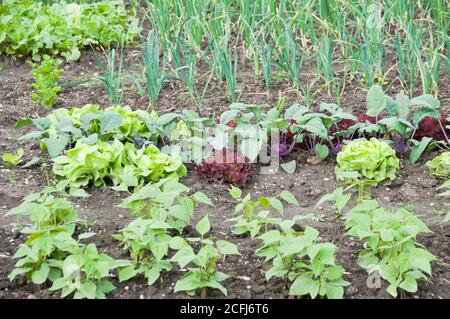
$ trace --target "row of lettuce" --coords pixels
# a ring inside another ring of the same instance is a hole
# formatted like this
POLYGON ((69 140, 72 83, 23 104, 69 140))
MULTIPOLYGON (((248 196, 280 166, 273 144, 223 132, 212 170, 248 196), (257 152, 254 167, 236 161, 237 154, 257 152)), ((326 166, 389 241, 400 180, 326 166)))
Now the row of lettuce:
POLYGON ((319 113, 296 103, 286 108, 283 102, 265 112, 263 107, 238 103, 230 105, 230 109, 213 118, 203 117, 193 111, 185 110, 181 113, 169 113, 158 116, 156 112, 149 112, 118 106, 101 109, 95 105, 87 105, 81 108, 57 109, 44 118, 32 119, 18 119, 16 129, 33 124, 37 129, 21 137, 20 142, 39 138, 41 148, 47 151, 54 163, 53 170, 56 175, 70 180, 72 186, 79 187, 88 185, 103 186, 109 183, 117 190, 124 190, 158 180, 171 174, 183 176, 187 173, 183 163, 196 163, 198 175, 213 182, 229 182, 237 186, 245 186, 256 174, 256 160, 261 162, 261 154, 282 157, 282 167, 289 172, 295 171, 295 161, 285 161, 293 151, 305 151, 320 160, 340 152, 343 146, 354 140, 376 138, 388 142, 398 156, 409 152, 410 162, 416 162, 425 151, 449 148, 450 121, 447 115, 441 114, 439 101, 431 95, 425 95, 410 99, 401 92, 394 98, 385 95, 377 85, 369 90, 367 97, 367 111, 362 115, 351 114, 334 104, 321 103, 319 113), (279 133, 275 139, 273 132, 279 133))

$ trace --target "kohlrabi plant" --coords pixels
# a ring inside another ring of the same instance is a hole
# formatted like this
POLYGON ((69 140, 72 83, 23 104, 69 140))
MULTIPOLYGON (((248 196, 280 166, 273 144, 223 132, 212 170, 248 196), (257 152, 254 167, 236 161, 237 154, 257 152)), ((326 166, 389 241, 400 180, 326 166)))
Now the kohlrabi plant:
POLYGON ((398 153, 402 154, 410 151, 410 160, 413 164, 418 160, 423 152, 432 145, 442 145, 449 148, 450 144, 448 137, 450 130, 448 126, 449 122, 445 115, 441 114, 439 110, 440 106, 439 100, 435 97, 429 94, 422 95, 411 99, 402 91, 393 98, 385 94, 380 86, 375 85, 369 89, 367 96, 367 116, 377 117, 376 125, 383 128, 383 132, 393 141, 392 145, 398 153), (380 117, 382 113, 388 114, 383 118, 380 117))
POLYGON ((270 209, 273 208, 282 216, 284 212, 284 207, 283 202, 279 199, 282 199, 286 202, 298 206, 299 204, 294 195, 288 191, 284 190, 279 195, 271 197, 267 196, 262 196, 253 200, 250 193, 243 198, 242 197, 242 192, 239 188, 233 187, 229 191, 230 195, 236 200, 240 202, 235 206, 235 214, 241 214, 237 217, 226 220, 234 222, 234 226, 233 233, 239 235, 250 233, 252 238, 258 235, 263 231, 267 231, 269 225, 273 224, 277 224, 280 222, 280 218, 272 217, 270 209))
POLYGON ((376 272, 389 283, 387 292, 396 298, 398 289, 415 294, 418 288, 417 281, 426 280, 431 274, 431 262, 437 258, 416 241, 416 235, 423 233, 430 233, 429 228, 409 210, 403 207, 394 210, 382 207, 374 200, 365 200, 350 210, 346 215, 346 226, 348 235, 358 238, 364 242, 364 248, 359 252, 358 264, 367 270, 369 274, 376 272))
POLYGON ((156 144, 159 136, 159 127, 158 116, 156 112, 146 112, 142 110, 133 111, 129 106, 114 106, 104 109, 100 109, 98 105, 92 104, 88 104, 80 108, 73 108, 69 109, 61 108, 55 110, 45 117, 36 119, 19 119, 16 124, 17 129, 29 125, 33 125, 38 129, 19 138, 20 142, 39 138, 42 150, 47 151, 50 157, 54 158, 62 154, 65 149, 72 148, 76 142, 80 140, 85 143, 90 145, 94 144, 98 141, 112 142, 117 139, 123 142, 133 142, 139 148, 145 145, 152 144, 156 144))
POLYGON ((386 143, 373 138, 369 140, 360 140, 351 142, 343 146, 342 151, 337 154, 337 164, 335 171, 337 179, 352 185, 357 185, 360 192, 359 198, 361 198, 363 190, 369 186, 388 181, 394 180, 399 170, 399 161, 395 154, 395 150, 386 143))
POLYGON ((271 267, 265 273, 266 280, 270 280, 273 277, 284 279, 287 285, 289 283, 289 295, 299 296, 308 295, 312 298, 316 298, 317 296, 338 299, 342 298, 344 294, 344 288, 350 284, 342 278, 344 272, 344 268, 336 264, 335 245, 331 243, 319 243, 319 232, 315 229, 307 226, 303 232, 295 231, 292 227, 295 222, 290 220, 279 223, 280 230, 276 229, 265 232, 257 238, 262 241, 262 245, 256 252, 257 256, 265 258, 265 262, 271 262, 271 267))
POLYGON ((431 176, 435 178, 448 179, 450 179, 450 152, 444 152, 426 163, 426 165, 428 168, 431 176))
POLYGON ((45 55, 40 65, 29 62, 29 64, 32 68, 32 74, 35 81, 32 86, 36 91, 32 95, 33 100, 38 103, 42 106, 46 108, 51 108, 55 103, 57 98, 57 94, 61 91, 61 86, 58 85, 59 77, 63 70, 57 70, 61 63, 61 61, 53 59, 47 55, 45 55))
POLYGON ((240 255, 237 246, 227 241, 205 236, 210 231, 210 224, 208 214, 197 223, 195 228, 201 238, 191 238, 173 237, 170 243, 171 248, 177 250, 171 261, 178 263, 182 270, 191 263, 192 267, 188 268, 188 272, 179 279, 175 285, 174 292, 184 291, 193 297, 199 288, 201 298, 206 298, 206 288, 211 288, 220 290, 225 295, 227 295, 227 289, 220 283, 230 276, 218 270, 218 262, 224 260, 227 255, 240 255))

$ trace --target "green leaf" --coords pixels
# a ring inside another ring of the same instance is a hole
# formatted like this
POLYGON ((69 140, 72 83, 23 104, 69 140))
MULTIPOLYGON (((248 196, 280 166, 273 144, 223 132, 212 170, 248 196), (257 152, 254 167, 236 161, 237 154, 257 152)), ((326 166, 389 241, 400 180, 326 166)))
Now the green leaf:
POLYGON ((283 214, 284 212, 284 208, 282 202, 278 199, 274 197, 267 197, 267 199, 271 206, 275 208, 280 214, 283 214))
POLYGON ((289 174, 294 174, 296 170, 296 162, 297 161, 293 160, 287 163, 282 163, 281 166, 283 170, 289 174))
POLYGON ((236 245, 227 241, 223 240, 218 240, 216 243, 217 247, 223 256, 224 255, 240 255, 240 254, 236 245))
POLYGON ((310 294, 311 298, 313 298, 314 299, 317 295, 319 291, 319 284, 309 277, 305 275, 300 275, 292 284, 290 288, 289 294, 294 296, 299 295, 303 295, 310 294))
POLYGON ((323 159, 327 158, 329 154, 329 150, 328 146, 321 144, 316 144, 315 148, 315 152, 317 156, 321 159, 323 159))
POLYGON ((228 189, 228 190, 233 199, 240 199, 242 195, 242 190, 236 187, 232 186, 230 187, 232 188, 228 189))
POLYGON ((31 279, 34 284, 40 284, 44 283, 47 279, 48 275, 50 271, 50 267, 47 265, 49 264, 43 263, 39 269, 34 271, 31 276, 31 279))
POLYGON ((82 283, 80 288, 79 289, 79 293, 80 291, 83 295, 85 297, 89 299, 95 299, 96 295, 96 290, 97 288, 95 284, 91 281, 87 281, 87 282, 82 283))
POLYGON ((33 120, 29 118, 19 118, 16 122, 14 129, 19 129, 33 124, 33 120))
POLYGON ((55 291, 63 289, 66 285, 66 279, 63 277, 61 277, 54 280, 52 286, 48 289, 51 291, 55 291))
POLYGON ((44 138, 44 142, 47 148, 47 150, 51 158, 55 158, 60 155, 69 143, 70 142, 70 138, 66 135, 60 135, 57 137, 44 138))
POLYGON ((399 287, 402 289, 411 293, 415 293, 417 290, 418 289, 417 282, 413 275, 409 274, 406 274, 403 281, 400 283, 399 287))
POLYGON ((339 286, 331 285, 332 284, 327 284, 326 287, 326 295, 328 299, 342 299, 344 294, 344 290, 343 287, 339 286))
POLYGON ((377 116, 386 108, 387 104, 387 100, 386 96, 383 92, 382 88, 378 85, 373 85, 369 90, 367 94, 366 101, 367 99, 367 115, 375 117, 377 116))
POLYGON ((123 119, 121 115, 117 113, 113 112, 106 112, 99 118, 100 122, 100 129, 101 133, 105 133, 113 130, 121 126, 123 122, 123 119))
POLYGON ((33 157, 32 159, 28 161, 20 167, 24 168, 28 168, 33 166, 39 163, 41 159, 40 157, 33 157))
POLYGON ((94 232, 85 232, 87 233, 83 233, 78 236, 78 240, 81 240, 90 238, 96 235, 96 233, 94 232))
POLYGON ((441 116, 438 110, 435 109, 431 107, 423 107, 415 111, 413 118, 413 122, 414 126, 418 127, 419 122, 425 117, 429 116, 439 121, 441 116))
POLYGON ((431 142, 432 138, 428 137, 423 137, 419 143, 414 147, 410 153, 410 162, 413 163, 417 162, 417 161, 425 150, 429 143, 431 142))
POLYGON ((175 113, 166 113, 162 115, 157 119, 157 125, 161 127, 166 125, 173 121, 174 120, 179 117, 179 114, 175 113))
POLYGON ((287 202, 291 204, 297 205, 298 206, 299 204, 297 200, 294 195, 290 192, 286 190, 284 190, 280 193, 280 197, 287 202))
POLYGON ((134 265, 130 265, 130 266, 123 268, 118 272, 120 282, 126 281, 134 277, 139 273, 138 270, 136 270, 134 265))
POLYGON ((23 158, 24 152, 23 148, 19 148, 21 149, 18 149, 17 154, 5 153, 2 155, 2 159, 5 165, 8 166, 14 166, 18 165, 21 161, 22 156, 23 158))
POLYGON ((410 105, 413 106, 418 105, 431 108, 438 110, 440 107, 440 101, 435 97, 429 94, 424 94, 426 95, 419 96, 411 99, 410 101, 410 105))
POLYGON ((175 285, 174 290, 175 293, 181 291, 191 291, 196 289, 200 287, 200 280, 196 275, 195 273, 189 272, 187 274, 182 277, 177 281, 175 285))
POLYGON ((207 195, 202 192, 198 191, 192 195, 194 199, 198 202, 208 205, 213 206, 215 206, 212 202, 207 195))
POLYGON ((207 214, 197 223, 196 228, 197 232, 202 236, 209 232, 210 228, 210 222, 207 214))

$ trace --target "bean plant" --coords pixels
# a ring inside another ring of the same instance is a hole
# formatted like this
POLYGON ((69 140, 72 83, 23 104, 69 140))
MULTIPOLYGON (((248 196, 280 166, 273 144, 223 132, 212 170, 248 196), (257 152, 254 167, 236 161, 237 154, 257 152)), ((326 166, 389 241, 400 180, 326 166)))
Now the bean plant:
POLYGON ((267 197, 263 196, 259 197, 255 200, 252 200, 250 192, 242 199, 242 190, 233 186, 229 191, 230 195, 235 199, 239 201, 235 208, 235 214, 242 213, 237 217, 227 220, 234 222, 233 234, 240 235, 249 233, 253 239, 264 231, 267 231, 269 225, 273 224, 277 224, 280 222, 280 218, 275 218, 271 216, 270 207, 274 208, 282 216, 284 212, 284 207, 280 198, 290 204, 298 206, 299 204, 297 200, 293 194, 285 190, 275 197, 267 197))
POLYGON ((211 227, 208 215, 206 215, 196 224, 195 228, 201 237, 184 239, 180 237, 174 237, 169 245, 178 252, 170 260, 177 262, 182 269, 191 263, 193 268, 188 268, 188 272, 179 279, 175 285, 174 292, 184 291, 191 296, 195 295, 197 289, 200 289, 200 294, 201 298, 206 298, 206 288, 212 288, 220 290, 225 295, 227 295, 227 289, 220 283, 230 276, 218 270, 218 261, 223 260, 229 255, 240 255, 236 245, 224 240, 215 239, 214 237, 204 237, 209 232, 211 227), (200 245, 196 253, 192 245, 200 245))
POLYGON ((303 232, 298 232, 291 228, 295 222, 293 221, 285 221, 280 224, 280 230, 276 229, 268 231, 257 237, 262 242, 262 246, 256 251, 256 255, 263 258, 265 262, 270 262, 271 266, 265 273, 266 280, 270 280, 273 277, 285 279, 286 284, 290 283, 289 292, 290 295, 299 296, 308 295, 313 299, 318 296, 330 298, 331 299, 342 298, 344 294, 344 288, 350 284, 342 278, 345 269, 335 263, 335 254, 336 248, 334 244, 330 243, 321 243, 318 241, 319 233, 316 229, 307 226, 303 232))
POLYGON ((430 233, 429 228, 409 210, 402 207, 394 210, 383 207, 375 200, 365 200, 350 210, 346 215, 346 222, 347 234, 363 241, 365 246, 359 253, 358 264, 367 270, 369 274, 376 272, 389 283, 387 291, 392 297, 397 297, 399 288, 403 297, 403 291, 414 293, 418 290, 418 281, 427 279, 431 274, 431 262, 437 258, 416 241, 416 235, 423 233, 430 233))

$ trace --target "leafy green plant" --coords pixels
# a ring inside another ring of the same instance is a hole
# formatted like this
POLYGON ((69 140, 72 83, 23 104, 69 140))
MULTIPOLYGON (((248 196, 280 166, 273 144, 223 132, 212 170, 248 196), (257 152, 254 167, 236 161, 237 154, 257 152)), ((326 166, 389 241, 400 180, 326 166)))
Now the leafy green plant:
POLYGON ((282 199, 288 203, 298 206, 298 202, 294 195, 288 191, 284 190, 278 196, 271 197, 262 196, 253 201, 249 192, 243 199, 242 196, 242 190, 233 186, 229 191, 230 195, 235 199, 239 201, 235 208, 235 213, 242 213, 237 217, 226 220, 235 222, 234 226, 233 233, 239 235, 249 233, 252 238, 259 235, 263 231, 267 231, 268 226, 272 224, 277 224, 280 222, 280 218, 275 218, 271 216, 270 207, 274 208, 281 216, 284 212, 284 205, 280 199, 282 199))
POLYGON ((96 246, 92 244, 85 245, 79 242, 96 235, 90 232, 79 234, 77 241, 73 238, 76 226, 82 222, 78 217, 73 205, 65 198, 69 196, 87 196, 84 191, 77 189, 71 189, 67 192, 68 181, 64 181, 52 186, 48 186, 38 193, 33 193, 25 197, 22 203, 9 211, 7 215, 27 216, 32 225, 23 228, 21 232, 29 237, 23 242, 12 258, 18 260, 13 271, 8 276, 12 282, 18 275, 23 275, 37 285, 51 282, 50 291, 61 290, 61 297, 65 297, 73 293, 74 298, 105 298, 105 295, 115 288, 108 280, 111 270, 124 264, 120 261, 116 261, 106 254, 98 253, 96 246))
POLYGON ((2 156, 2 160, 5 165, 10 167, 15 166, 17 166, 21 161, 24 154, 24 150, 23 148, 19 148, 17 151, 17 154, 9 153, 4 153, 2 156))
POLYGON ((187 196, 189 188, 178 182, 178 178, 171 177, 160 180, 156 183, 146 185, 127 198, 118 206, 129 209, 130 214, 140 216, 114 236, 123 246, 129 250, 131 260, 119 270, 119 280, 124 281, 143 273, 150 286, 160 277, 161 271, 172 269, 172 263, 168 258, 169 244, 172 240, 173 231, 181 232, 189 224, 194 212, 195 207, 200 203, 213 206, 213 204, 203 192, 197 192, 187 196))
POLYGON ((196 192, 191 195, 187 195, 190 189, 179 182, 177 176, 170 176, 152 184, 148 184, 136 191, 130 196, 124 199, 122 203, 117 206, 129 210, 130 214, 138 216, 146 219, 150 219, 170 225, 170 228, 177 229, 180 233, 186 225, 188 225, 193 215, 196 205, 201 203, 210 206, 214 206, 210 199, 202 192, 196 192))
POLYGON ((426 165, 428 168, 430 172, 431 176, 436 177, 434 178, 450 179, 450 152, 444 152, 426 163, 426 165))
POLYGON ((342 151, 337 154, 337 164, 335 171, 337 179, 341 180, 348 184, 352 184, 359 185, 360 192, 366 187, 390 180, 394 180, 399 169, 399 161, 395 154, 395 152, 386 142, 382 142, 372 137, 370 140, 365 140, 355 141, 343 146, 342 151))
POLYGON ((382 207, 374 200, 365 200, 350 210, 346 215, 346 222, 347 234, 363 240, 365 244, 358 257, 358 264, 367 270, 369 274, 377 271, 381 277, 389 282, 387 292, 396 298, 398 288, 413 293, 417 291, 417 280, 427 280, 427 275, 431 277, 431 268, 430 263, 437 258, 416 242, 416 235, 431 232, 426 225, 410 211, 405 208, 400 208, 393 210, 382 207))
POLYGON ((352 196, 352 195, 353 194, 345 192, 348 190, 342 187, 338 187, 331 193, 323 195, 319 200, 316 205, 316 207, 318 207, 325 202, 330 201, 334 202, 333 207, 338 216, 341 216, 352 196))
POLYGON ((258 237, 262 242, 262 246, 256 251, 256 255, 265 259, 265 262, 271 262, 271 267, 265 273, 266 280, 270 280, 272 277, 283 278, 287 283, 291 282, 288 294, 296 296, 308 295, 312 298, 319 296, 336 299, 342 298, 344 293, 344 288, 350 284, 342 279, 344 268, 335 264, 335 253, 336 247, 331 243, 318 243, 319 232, 315 229, 307 226, 303 232, 299 232, 295 231, 291 228, 295 222, 287 220, 279 224, 281 230, 275 229, 264 233, 258 237))
POLYGON ((153 284, 160 276, 161 271, 172 269, 172 264, 164 257, 168 257, 169 243, 172 238, 168 232, 172 227, 163 221, 157 219, 137 218, 119 232, 121 233, 113 236, 115 239, 119 240, 124 247, 128 249, 132 260, 126 264, 123 264, 118 273, 120 282, 128 280, 142 273, 147 280, 149 285, 153 284))
POLYGON ((146 182, 154 182, 173 174, 183 177, 186 173, 186 168, 182 162, 182 158, 175 154, 172 156, 161 152, 156 146, 151 144, 140 149, 137 149, 134 144, 128 143, 123 144, 118 140, 114 140, 111 144, 102 141, 98 141, 91 145, 79 140, 73 148, 67 151, 65 155, 54 158, 53 172, 58 176, 70 180, 70 186, 76 187, 87 186, 91 181, 95 187, 107 186, 108 181, 111 181, 115 190, 122 191, 126 191, 130 187, 136 187, 141 186, 146 182))
POLYGON ((51 263, 61 271, 62 276, 54 280, 52 285, 48 290, 55 291, 61 290, 61 297, 63 298, 73 293, 73 298, 78 299, 84 298, 93 299, 105 299, 107 294, 116 288, 108 279, 111 275, 111 271, 122 263, 115 260, 108 255, 103 253, 99 253, 95 245, 91 244, 78 246, 69 256, 62 260, 50 260, 51 263))
POLYGON ((10 273, 8 278, 12 281, 19 275, 23 275, 35 284, 43 284, 49 280, 53 281, 60 277, 61 273, 55 264, 54 260, 64 260, 77 246, 77 241, 72 238, 75 228, 75 224, 62 225, 46 227, 37 231, 30 230, 29 233, 25 228, 25 232, 30 234, 28 239, 21 245, 12 258, 18 260, 15 265, 15 269, 10 273))
POLYGON ((33 59, 39 60, 42 54, 61 55, 69 61, 79 60, 81 48, 92 45, 99 45, 108 48, 114 43, 123 42, 130 44, 140 31, 138 20, 134 15, 134 10, 127 10, 122 0, 106 1, 97 1, 90 3, 73 3, 57 2, 50 4, 43 4, 39 1, 29 1, 7 0, 2 3, 0 10, 0 15, 2 22, 0 26, 0 53, 21 57, 32 55, 33 59))
POLYGON ((46 108, 51 108, 55 103, 57 98, 57 94, 61 91, 61 86, 58 85, 59 77, 63 71, 57 69, 61 65, 61 61, 53 59, 47 55, 45 55, 40 65, 37 65, 28 61, 28 63, 32 69, 32 74, 35 82, 32 85, 36 91, 31 95, 33 100, 38 103, 42 106, 46 108))
POLYGON ((212 288, 220 290, 225 295, 227 295, 227 289, 220 283, 230 277, 217 269, 217 262, 224 259, 228 255, 240 255, 236 245, 224 240, 217 240, 213 237, 205 238, 210 229, 210 224, 208 214, 197 223, 195 228, 201 236, 200 238, 189 238, 186 240, 181 237, 174 237, 169 244, 172 249, 178 250, 170 260, 178 263, 181 269, 192 263, 196 267, 188 268, 188 272, 179 279, 175 285, 174 292, 184 291, 189 295, 194 296, 197 289, 200 289, 202 299, 206 297, 206 288, 212 288), (188 242, 199 243, 200 247, 197 254, 188 242))
POLYGON ((95 144, 98 140, 111 142, 115 140, 126 141, 132 141, 138 146, 142 146, 146 144, 156 143, 159 136, 158 125, 158 116, 156 112, 149 113, 141 110, 134 111, 128 106, 114 106, 104 109, 100 109, 98 105, 92 104, 88 104, 80 108, 73 108, 69 109, 61 108, 55 110, 44 118, 32 119, 19 119, 16 124, 16 128, 21 128, 30 125, 34 125, 38 130, 33 131, 19 138, 20 141, 26 141, 34 139, 41 139, 41 149, 46 150, 52 158, 59 156, 66 148, 70 148, 79 140, 90 145, 95 144))

